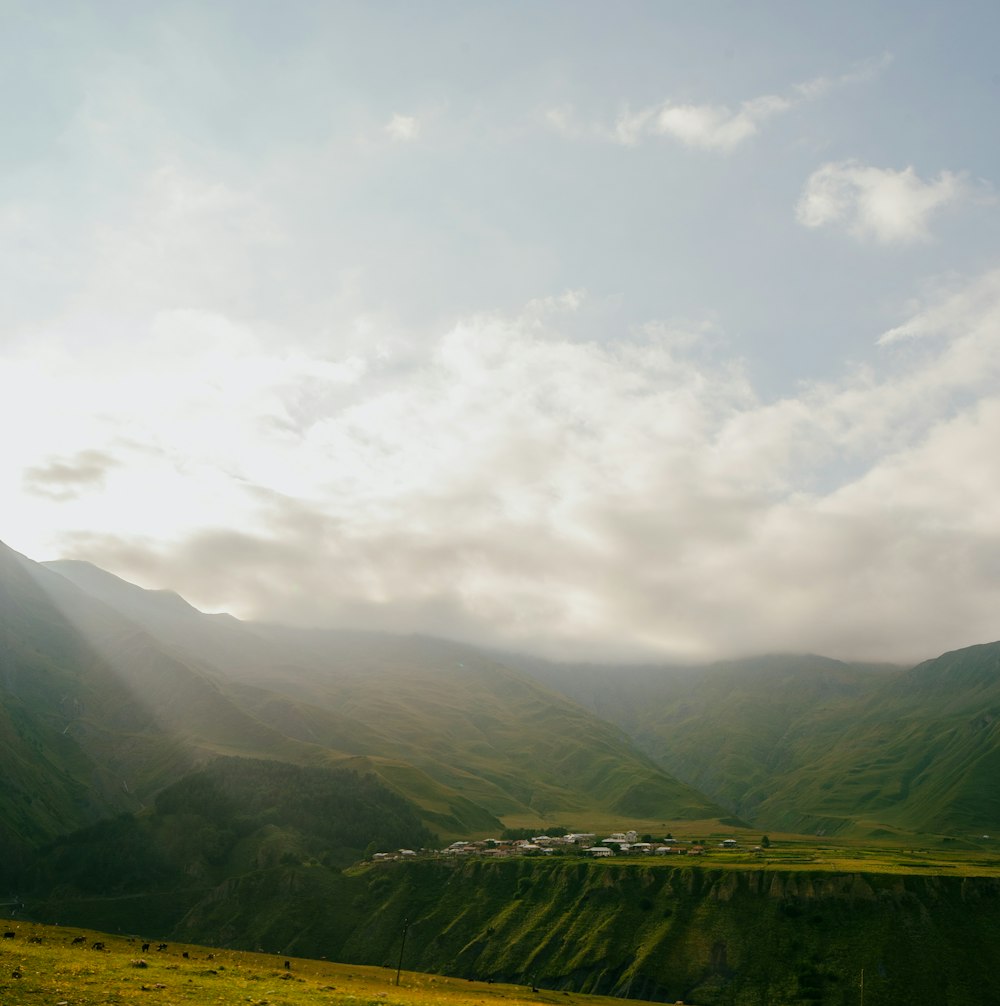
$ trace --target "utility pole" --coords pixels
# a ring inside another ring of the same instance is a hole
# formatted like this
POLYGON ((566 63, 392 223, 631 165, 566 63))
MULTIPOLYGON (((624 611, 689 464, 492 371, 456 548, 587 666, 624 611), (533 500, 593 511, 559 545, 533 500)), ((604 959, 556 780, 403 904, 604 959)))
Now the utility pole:
POLYGON ((402 930, 400 950, 396 975, 395 984, 398 987, 400 983, 400 975, 403 957, 406 936, 409 924, 408 919, 404 918, 402 930))
POLYGON ((860 978, 860 1006, 864 1006, 864 970, 862 968, 860 978))

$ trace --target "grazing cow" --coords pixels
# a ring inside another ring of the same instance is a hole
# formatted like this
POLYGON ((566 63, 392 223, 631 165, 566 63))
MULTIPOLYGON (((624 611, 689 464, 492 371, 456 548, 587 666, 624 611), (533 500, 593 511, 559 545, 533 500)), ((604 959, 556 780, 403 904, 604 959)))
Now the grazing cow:
POLYGON ((168 945, 164 943, 160 943, 157 947, 158 952, 159 951, 163 951, 167 950, 168 945))
POLYGON ((148 952, 150 948, 150 943, 146 942, 144 942, 141 948, 143 952, 148 952))
POLYGON ((86 942, 86 938, 83 936, 78 936, 73 938, 71 942, 73 944, 81 944, 86 942))
POLYGON ((189 952, 185 951, 183 952, 182 953, 182 957, 185 959, 189 959, 189 952))
POLYGON ((91 945, 93 950, 97 951, 101 951, 105 950, 105 946, 104 942, 100 941, 94 941, 91 945))
POLYGON ((3 933, 3 939, 13 939, 16 937, 16 933, 13 931, 7 931, 3 933))

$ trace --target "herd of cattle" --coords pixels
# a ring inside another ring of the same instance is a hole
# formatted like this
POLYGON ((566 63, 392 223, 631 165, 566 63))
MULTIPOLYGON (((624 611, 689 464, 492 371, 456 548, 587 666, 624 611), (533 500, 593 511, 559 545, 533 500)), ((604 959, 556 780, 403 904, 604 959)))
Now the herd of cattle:
MULTIPOLYGON (((106 949, 104 941, 92 941, 91 949, 101 951, 106 949)), ((28 943, 40 944, 43 942, 43 938, 35 933, 28 937, 28 943)), ((69 941, 72 945, 85 944, 88 940, 83 936, 76 936, 69 941)), ((8 930, 3 933, 3 939, 15 940, 18 934, 14 931, 8 930)), ((151 948, 151 943, 143 942, 140 949, 144 952, 148 952, 151 948)), ((156 951, 166 951, 169 945, 165 943, 161 943, 156 946, 156 951)), ((129 943, 138 942, 133 938, 128 938, 129 943)), ((189 953, 185 951, 182 956, 188 959, 189 953)), ((212 959, 215 955, 209 954, 207 959, 212 959)))
MULTIPOLYGON (((133 937, 128 937, 126 941, 130 944, 141 943, 141 952, 147 952, 154 948, 150 942, 143 942, 133 937)), ((72 945, 86 945, 89 938, 79 935, 68 939, 68 943, 72 945)), ((95 940, 90 942, 90 949, 97 951, 104 951, 108 949, 103 941, 95 940)), ((27 936, 27 943, 43 944, 43 937, 34 932, 27 936)), ((19 936, 16 930, 5 930, 2 935, 3 940, 15 940, 19 936)), ((131 961, 131 966, 139 968, 145 968, 149 966, 145 959, 139 958, 131 961)), ((12 979, 22 979, 22 971, 20 966, 15 966, 11 973, 12 979)), ((159 952, 168 951, 168 943, 160 943, 155 946, 155 950, 159 952)), ((208 953, 203 958, 208 961, 212 961, 216 958, 214 953, 208 953)), ((189 951, 183 951, 181 956, 187 960, 191 957, 189 951)), ((291 965, 289 961, 285 961, 284 966, 287 972, 291 965)), ((218 974, 216 970, 212 969, 207 973, 218 974)), ((155 988, 165 988, 162 984, 155 988)), ((147 986, 142 986, 143 990, 147 990, 147 986)))

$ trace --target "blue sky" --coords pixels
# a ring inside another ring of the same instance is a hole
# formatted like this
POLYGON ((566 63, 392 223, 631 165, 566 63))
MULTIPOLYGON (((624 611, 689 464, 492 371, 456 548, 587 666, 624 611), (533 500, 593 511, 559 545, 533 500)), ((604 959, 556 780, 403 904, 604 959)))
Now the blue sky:
POLYGON ((0 3, 0 266, 0 375, 6 444, 4 540, 34 558, 83 557, 144 585, 174 588, 205 609, 304 623, 429 632, 569 656, 699 659, 767 650, 818 650, 835 656, 910 660, 1000 635, 1000 465, 993 444, 1000 429, 1000 269, 997 12, 993 4, 365 3, 0 3))

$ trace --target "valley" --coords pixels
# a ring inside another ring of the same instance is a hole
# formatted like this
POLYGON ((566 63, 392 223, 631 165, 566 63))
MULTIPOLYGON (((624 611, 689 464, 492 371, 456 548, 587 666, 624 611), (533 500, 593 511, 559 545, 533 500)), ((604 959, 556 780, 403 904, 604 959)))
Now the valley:
POLYGON ((904 1004, 929 989, 939 1002, 974 1004, 1000 995, 1000 856, 990 835, 1000 835, 1000 643, 976 645, 905 668, 782 654, 694 667, 563 665, 424 636, 295 629, 203 614, 174 594, 144 590, 85 563, 36 563, 0 546, 0 752, 5 768, 0 798, 0 887, 26 920, 226 948, 391 966, 407 926, 407 966, 429 973, 544 987, 559 992, 715 1004, 853 1003, 861 969, 877 1002, 904 1004), (466 844, 501 838, 505 830, 536 837, 549 831, 634 832, 651 847, 596 860, 583 847, 503 848, 503 858, 466 844), (655 854, 664 842, 697 855, 655 854))

